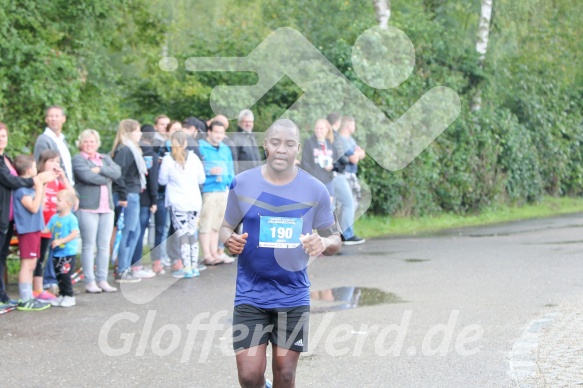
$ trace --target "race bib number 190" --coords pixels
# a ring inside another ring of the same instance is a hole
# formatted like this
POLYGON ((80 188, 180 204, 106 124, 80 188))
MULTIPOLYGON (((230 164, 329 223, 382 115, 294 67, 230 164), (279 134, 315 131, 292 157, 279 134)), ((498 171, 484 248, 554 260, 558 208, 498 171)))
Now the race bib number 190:
POLYGON ((259 247, 276 248, 296 248, 301 244, 299 239, 302 232, 303 222, 302 218, 277 217, 265 216, 260 216, 260 230, 259 247))

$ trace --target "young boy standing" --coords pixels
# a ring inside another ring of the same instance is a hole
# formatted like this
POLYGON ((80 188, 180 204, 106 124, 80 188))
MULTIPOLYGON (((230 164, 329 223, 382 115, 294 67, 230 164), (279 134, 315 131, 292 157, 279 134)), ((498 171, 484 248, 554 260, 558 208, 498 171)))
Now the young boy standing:
MULTIPOLYGON (((23 311, 39 311, 49 308, 50 304, 45 303, 33 298, 33 274, 40 251, 41 231, 45 228, 41 209, 43 200, 44 184, 39 180, 35 180, 34 188, 21 187, 13 192, 13 200, 14 218, 18 233, 21 264, 19 276, 19 286, 20 298, 17 309, 23 311)), ((33 178, 37 173, 36 165, 33 156, 21 155, 15 158, 14 167, 20 177, 27 178, 33 178)))
POLYGON ((77 199, 74 193, 68 190, 62 190, 57 193, 57 199, 56 206, 57 214, 53 215, 48 223, 47 228, 51 233, 52 237, 51 246, 53 263, 59 287, 59 296, 56 301, 49 302, 54 306, 67 307, 73 307, 76 303, 73 291, 71 275, 74 272, 78 245, 79 227, 78 219, 71 211, 75 204, 77 199))

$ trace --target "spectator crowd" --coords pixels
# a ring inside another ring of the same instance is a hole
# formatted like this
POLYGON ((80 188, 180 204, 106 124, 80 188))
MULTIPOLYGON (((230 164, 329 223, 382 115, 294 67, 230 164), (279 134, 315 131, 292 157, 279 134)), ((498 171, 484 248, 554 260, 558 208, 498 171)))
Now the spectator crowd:
MULTIPOLYGON (((12 159, 6 154, 10 127, 0 122, 0 309, 13 306, 22 311, 39 311, 53 306, 70 307, 76 304, 72 285, 76 267, 82 267, 86 293, 114 293, 118 290, 108 280, 110 262, 115 259, 113 278, 116 283, 134 283, 169 272, 173 277, 187 279, 197 277, 209 266, 233 263, 235 259, 225 253, 218 234, 224 216, 230 186, 236 174, 259 167, 265 158, 265 151, 254 131, 254 113, 244 109, 238 116, 236 132, 228 132, 229 120, 222 114, 208 120, 190 117, 178 122, 165 115, 157 116, 152 125, 125 118, 119 123, 112 149, 109 153, 100 153, 100 133, 92 129, 83 130, 77 140, 78 151, 73 157, 63 131, 67 118, 64 108, 52 105, 45 112, 46 129, 36 140, 33 155, 19 155, 12 159), (11 240, 14 234, 18 235, 20 270, 18 279, 19 301, 7 296, 5 284, 6 261, 11 240), (147 229, 153 234, 154 248, 150 251, 151 267, 142 266, 143 242, 147 229)), ((356 127, 354 118, 333 113, 314 122, 313 134, 302 144, 301 159, 295 162, 327 187, 346 246, 365 242, 353 232, 354 217, 360 198, 360 187, 356 175, 359 161, 366 156, 353 137, 356 127)))

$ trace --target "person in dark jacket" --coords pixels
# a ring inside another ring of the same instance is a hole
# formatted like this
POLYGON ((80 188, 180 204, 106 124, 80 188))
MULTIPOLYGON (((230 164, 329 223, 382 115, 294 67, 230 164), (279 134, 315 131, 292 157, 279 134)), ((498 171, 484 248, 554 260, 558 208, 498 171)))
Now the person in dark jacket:
POLYGON ((235 169, 237 174, 258 166, 262 163, 262 159, 253 129, 254 125, 254 116, 251 110, 246 109, 239 112, 238 123, 238 129, 236 133, 231 134, 230 138, 233 144, 231 148, 235 165, 235 169))
POLYGON ((198 140, 205 137, 208 128, 205 122, 198 118, 194 117, 188 117, 183 121, 182 126, 183 131, 188 135, 188 143, 187 145, 188 149, 193 151, 198 157, 198 140))
POLYGON ((124 208, 124 227, 117 257, 118 261, 116 280, 119 283, 140 281, 141 279, 132 274, 130 267, 140 230, 139 224, 140 208, 140 193, 146 189, 147 180, 146 178, 148 170, 139 144, 142 135, 139 122, 131 119, 121 120, 112 150, 114 162, 120 166, 122 174, 118 179, 113 182, 114 202, 117 206, 124 208))
POLYGON ((8 142, 8 128, 4 123, 0 123, 0 304, 14 304, 6 294, 4 281, 5 277, 6 262, 14 225, 12 207, 12 190, 24 187, 34 187, 35 181, 40 180, 43 184, 56 179, 56 174, 52 171, 40 173, 34 178, 24 178, 18 177, 14 168, 12 161, 5 152, 8 142))
POLYGON ((152 271, 145 269, 141 266, 137 265, 142 258, 143 242, 144 236, 149 224, 151 214, 155 214, 157 210, 158 188, 158 178, 159 164, 157 161, 158 156, 153 146, 155 131, 154 126, 146 124, 141 127, 142 137, 139 144, 142 151, 148 172, 146 179, 146 188, 140 195, 140 217, 139 224, 140 230, 131 264, 133 267, 133 275, 140 278, 150 278, 158 274, 163 274, 164 270, 160 262, 160 259, 152 260, 152 271))
POLYGON ((333 201, 334 192, 333 177, 334 162, 338 159, 338 155, 333 143, 334 139, 331 126, 326 119, 318 119, 315 124, 314 129, 314 135, 304 142, 300 167, 313 176, 325 185, 333 201))
POLYGON ((182 124, 182 131, 187 134, 187 151, 191 151, 200 158, 199 145, 198 140, 205 137, 208 129, 205 122, 199 118, 193 117, 189 117, 184 120, 182 124))
MULTIPOLYGON (((169 218, 165 206, 165 186, 158 185, 157 202, 157 210, 154 215, 155 229, 154 246, 157 247, 150 252, 152 262, 160 262, 164 266, 170 266, 171 263, 166 251, 166 241, 169 231, 169 218)), ((154 161, 157 165, 159 170, 160 164, 165 154, 171 152, 171 147, 170 142, 166 137, 166 128, 171 121, 166 115, 157 116, 155 126, 156 132, 152 142, 154 151, 156 152, 156 157, 154 161), (161 127, 164 123, 164 128, 161 127)), ((154 272, 162 273, 161 269, 156 271, 157 267, 154 272)))

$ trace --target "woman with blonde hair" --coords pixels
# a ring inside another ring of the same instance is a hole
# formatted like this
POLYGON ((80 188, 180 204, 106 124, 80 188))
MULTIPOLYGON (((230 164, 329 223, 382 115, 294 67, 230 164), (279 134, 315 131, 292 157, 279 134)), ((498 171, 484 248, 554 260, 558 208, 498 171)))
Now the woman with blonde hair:
POLYGON ((121 176, 121 169, 109 156, 98 152, 100 145, 100 135, 96 130, 86 129, 79 134, 78 143, 80 153, 72 158, 72 162, 75 187, 79 195, 79 208, 76 214, 78 219, 82 242, 81 261, 84 272, 86 293, 116 292, 117 288, 111 286, 108 282, 109 250, 109 242, 113 230, 114 212, 112 182, 121 176), (97 255, 95 256, 95 247, 97 247, 97 255))
POLYGON ((131 262, 140 232, 139 218, 140 214, 140 194, 146 187, 147 166, 142 154, 139 144, 142 135, 139 122, 131 119, 126 119, 121 121, 113 144, 112 155, 114 162, 121 167, 121 176, 113 182, 114 203, 124 210, 124 227, 117 257, 118 261, 115 278, 118 283, 138 282, 142 278, 134 276, 130 269, 131 262))
POLYGON ((183 268, 172 273, 175 278, 192 278, 200 275, 198 265, 199 246, 198 241, 198 217, 202 204, 202 199, 199 187, 205 181, 206 177, 202 163, 198 157, 191 151, 187 150, 187 141, 188 135, 181 131, 171 134, 172 152, 164 156, 159 171, 159 184, 166 185, 165 205, 168 209, 170 216, 172 228, 175 230, 173 242, 181 256, 183 268))

